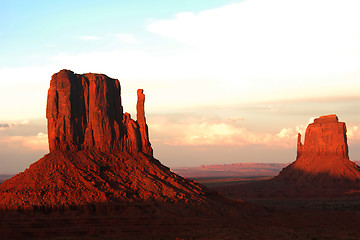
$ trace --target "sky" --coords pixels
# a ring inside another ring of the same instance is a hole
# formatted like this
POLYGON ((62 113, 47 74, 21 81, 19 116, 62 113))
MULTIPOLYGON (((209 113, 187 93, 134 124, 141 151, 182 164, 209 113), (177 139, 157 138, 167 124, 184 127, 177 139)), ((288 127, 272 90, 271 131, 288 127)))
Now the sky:
POLYGON ((360 29, 357 25, 360 21, 360 2, 356 0, 191 0, 82 1, 52 1, 0 0, 0 173, 16 173, 24 170, 48 152, 46 120, 45 116, 47 92, 52 74, 66 68, 80 74, 89 72, 105 74, 120 81, 124 110, 135 116, 136 100, 136 90, 143 87, 146 97, 146 116, 155 157, 169 167, 193 166, 245 162, 293 162, 296 157, 296 141, 298 131, 304 135, 305 128, 313 119, 322 115, 335 114, 347 125, 350 160, 360 160, 360 29))

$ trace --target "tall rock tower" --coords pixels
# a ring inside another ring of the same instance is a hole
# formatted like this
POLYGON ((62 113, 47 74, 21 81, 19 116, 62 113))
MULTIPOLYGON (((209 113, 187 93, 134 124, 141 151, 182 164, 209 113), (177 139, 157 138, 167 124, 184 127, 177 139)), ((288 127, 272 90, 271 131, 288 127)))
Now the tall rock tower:
POLYGON ((129 114, 123 114, 123 108, 121 102, 121 90, 119 81, 108 77, 102 74, 89 73, 81 75, 68 70, 62 70, 52 76, 48 93, 46 116, 48 120, 48 129, 49 147, 50 151, 59 150, 72 151, 84 149, 97 149, 103 151, 119 152, 123 151, 136 152, 142 152, 148 155, 152 156, 153 152, 150 144, 145 117, 144 106, 145 96, 142 89, 138 89, 138 99, 137 108, 138 122, 133 121, 129 114))
POLYGON ((153 151, 149 140, 148 131, 148 127, 146 123, 144 107, 145 100, 145 96, 143 92, 143 89, 138 89, 137 92, 137 97, 138 97, 136 109, 137 109, 137 122, 139 126, 139 128, 141 139, 141 151, 149 155, 153 155, 153 151))

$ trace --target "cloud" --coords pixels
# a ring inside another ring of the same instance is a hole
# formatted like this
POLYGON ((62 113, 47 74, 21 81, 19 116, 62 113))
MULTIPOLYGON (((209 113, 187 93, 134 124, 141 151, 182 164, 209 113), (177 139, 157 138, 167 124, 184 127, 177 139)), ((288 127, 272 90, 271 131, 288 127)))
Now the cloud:
POLYGON ((5 128, 9 128, 11 126, 9 124, 5 123, 1 124, 0 122, 0 130, 5 128))
POLYGON ((121 42, 129 44, 134 44, 139 43, 139 41, 134 35, 125 33, 118 33, 116 34, 109 34, 101 36, 91 35, 78 36, 77 38, 84 41, 93 41, 102 39, 103 40, 107 41, 108 43, 113 39, 114 39, 121 42))
POLYGON ((356 24, 360 18, 356 10, 360 5, 359 1, 353 0, 344 1, 336 0, 320 0, 316 1, 302 0, 289 1, 285 0, 248 0, 241 3, 237 3, 214 9, 203 11, 197 14, 191 12, 177 13, 174 19, 156 21, 148 26, 148 30, 179 42, 206 48, 211 47, 232 50, 243 53, 247 58, 251 55, 257 55, 276 57, 275 55, 286 56, 300 56, 306 58, 310 55, 327 56, 335 53, 342 54, 350 53, 360 48, 357 43, 359 31, 356 24))
MULTIPOLYGON (((234 122, 232 118, 225 119, 215 118, 209 118, 202 116, 187 114, 179 115, 153 115, 148 117, 148 121, 151 127, 149 129, 151 141, 157 144, 172 146, 191 146, 195 147, 208 146, 226 146, 249 147, 261 145, 268 147, 272 147, 280 149, 295 149, 296 147, 298 132, 302 137, 304 143, 305 131, 309 123, 312 123, 314 118, 310 118, 308 123, 300 124, 293 127, 289 127, 276 130, 268 129, 268 131, 257 131, 250 129, 247 125, 246 119, 239 122, 234 122)), ((347 136, 350 144, 360 140, 360 126, 351 124, 347 128, 347 136)))
POLYGON ((0 167, 1 165, 0 173, 17 173, 24 170, 29 167, 30 164, 36 161, 49 151, 47 141, 47 135, 40 132, 38 134, 29 136, 20 136, 22 135, 14 136, 0 136, 0 167))
POLYGON ((85 35, 83 36, 78 36, 78 39, 86 41, 91 41, 100 39, 100 38, 99 36, 89 35, 85 35))
POLYGON ((360 140, 360 127, 357 125, 351 125, 347 126, 347 136, 350 141, 353 141, 360 140))
POLYGON ((293 130, 295 129, 289 128, 284 128, 277 134, 276 135, 281 138, 285 138, 294 137, 294 135, 297 133, 293 130))
POLYGON ((236 118, 228 118, 227 120, 234 123, 246 120, 243 118, 238 117, 236 118))
POLYGON ((44 47, 51 48, 58 46, 56 44, 48 43, 44 45, 46 46, 44 47))
POLYGON ((291 148, 296 146, 296 138, 297 134, 294 129, 289 128, 280 130, 278 133, 266 132, 258 132, 247 129, 244 125, 240 125, 231 119, 223 120, 216 118, 209 118, 193 116, 188 117, 184 116, 180 121, 173 121, 171 116, 152 116, 150 120, 151 124, 150 134, 151 140, 160 143, 173 146, 227 146, 241 146, 258 145, 275 146, 287 148, 291 148))
POLYGON ((21 120, 23 121, 19 121, 15 122, 17 121, 10 123, 0 123, 0 130, 5 130, 11 128, 25 126, 29 125, 32 123, 28 120, 21 120))
POLYGON ((3 80, 1 81, 0 94, 0 109, 1 117, 0 121, 17 120, 27 118, 37 118, 45 116, 46 102, 47 91, 49 87, 50 80, 52 75, 60 69, 53 65, 47 65, 45 66, 8 67, 4 67, 0 68, 0 75, 3 80))
POLYGON ((115 38, 119 41, 125 43, 131 44, 135 44, 139 43, 139 40, 134 36, 130 34, 120 33, 122 34, 114 34, 115 38))
POLYGON ((48 150, 48 135, 41 132, 35 136, 27 137, 23 139, 23 146, 24 146, 32 150, 44 150, 44 151, 48 150))
POLYGON ((148 30, 186 46, 190 46, 193 51, 193 57, 196 61, 195 65, 201 69, 205 65, 211 74, 236 90, 242 89, 255 92, 259 91, 261 97, 269 97, 276 99, 281 95, 286 98, 320 96, 356 94, 354 90, 345 91, 346 85, 360 87, 358 82, 360 62, 360 30, 357 25, 360 20, 360 16, 356 11, 360 6, 360 1, 320 0, 316 1, 306 0, 289 1, 285 0, 248 0, 243 2, 229 5, 196 13, 188 12, 176 14, 174 18, 156 21, 148 26, 148 30), (340 87, 334 92, 335 85, 340 87))
POLYGON ((0 140, 0 144, 2 145, 6 145, 10 147, 16 146, 19 147, 19 146, 23 147, 22 151, 26 152, 27 151, 35 151, 39 150, 46 151, 48 150, 48 139, 47 134, 41 133, 41 132, 34 136, 11 136, 1 137, 0 140))

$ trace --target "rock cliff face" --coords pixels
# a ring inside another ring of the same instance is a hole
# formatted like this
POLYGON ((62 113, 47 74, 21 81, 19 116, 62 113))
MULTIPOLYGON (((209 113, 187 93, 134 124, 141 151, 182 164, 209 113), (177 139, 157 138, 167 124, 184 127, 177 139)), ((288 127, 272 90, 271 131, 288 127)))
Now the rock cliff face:
POLYGON ((110 78, 102 74, 95 74, 91 73, 80 75, 68 70, 62 70, 52 76, 48 93, 47 110, 49 145, 50 151, 57 150, 66 150, 97 149, 103 151, 126 151, 137 152, 141 151, 152 156, 152 149, 150 143, 145 119, 144 106, 145 96, 142 89, 138 89, 138 100, 137 109, 138 121, 136 122, 130 118, 129 114, 123 115, 123 108, 121 104, 120 85, 118 80, 110 78))
POLYGON ((329 156, 336 156, 340 158, 348 158, 348 149, 346 131, 346 126, 344 122, 339 122, 336 115, 329 115, 325 116, 322 116, 314 120, 314 123, 309 124, 306 130, 304 146, 301 142, 301 136, 299 133, 298 144, 298 157, 303 156, 320 156, 324 157, 329 156))
POLYGON ((6 209, 29 208, 43 206, 55 209, 60 206, 73 206, 93 204, 107 204, 120 203, 126 201, 141 201, 145 200, 171 202, 178 202, 198 204, 207 202, 207 189, 203 186, 174 174, 153 157, 153 152, 149 139, 144 108, 145 96, 142 89, 138 89, 137 117, 135 122, 128 113, 123 113, 123 108, 121 104, 120 85, 118 80, 110 78, 105 75, 91 73, 80 75, 68 70, 62 70, 52 76, 48 93, 47 110, 49 145, 50 153, 30 166, 27 170, 0 184, 0 209, 6 209))
POLYGON ((327 115, 315 119, 313 123, 309 124, 306 130, 304 144, 301 143, 301 134, 298 135, 297 150, 297 160, 282 170, 277 178, 275 179, 296 182, 305 182, 320 181, 324 183, 328 182, 355 181, 355 182, 360 181, 360 175, 359 168, 356 164, 349 160, 346 130, 346 126, 344 122, 339 122, 336 115, 327 115))

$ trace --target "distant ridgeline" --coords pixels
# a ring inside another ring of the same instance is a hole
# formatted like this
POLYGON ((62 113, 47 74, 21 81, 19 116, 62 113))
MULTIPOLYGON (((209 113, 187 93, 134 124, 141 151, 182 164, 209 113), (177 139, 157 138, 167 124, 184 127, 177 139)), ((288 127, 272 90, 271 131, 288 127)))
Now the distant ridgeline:
POLYGON ((202 165, 198 167, 187 167, 177 168, 171 169, 176 173, 182 176, 190 178, 205 178, 228 177, 272 177, 277 175, 283 168, 290 163, 234 163, 232 164, 222 164, 206 165, 202 165))

